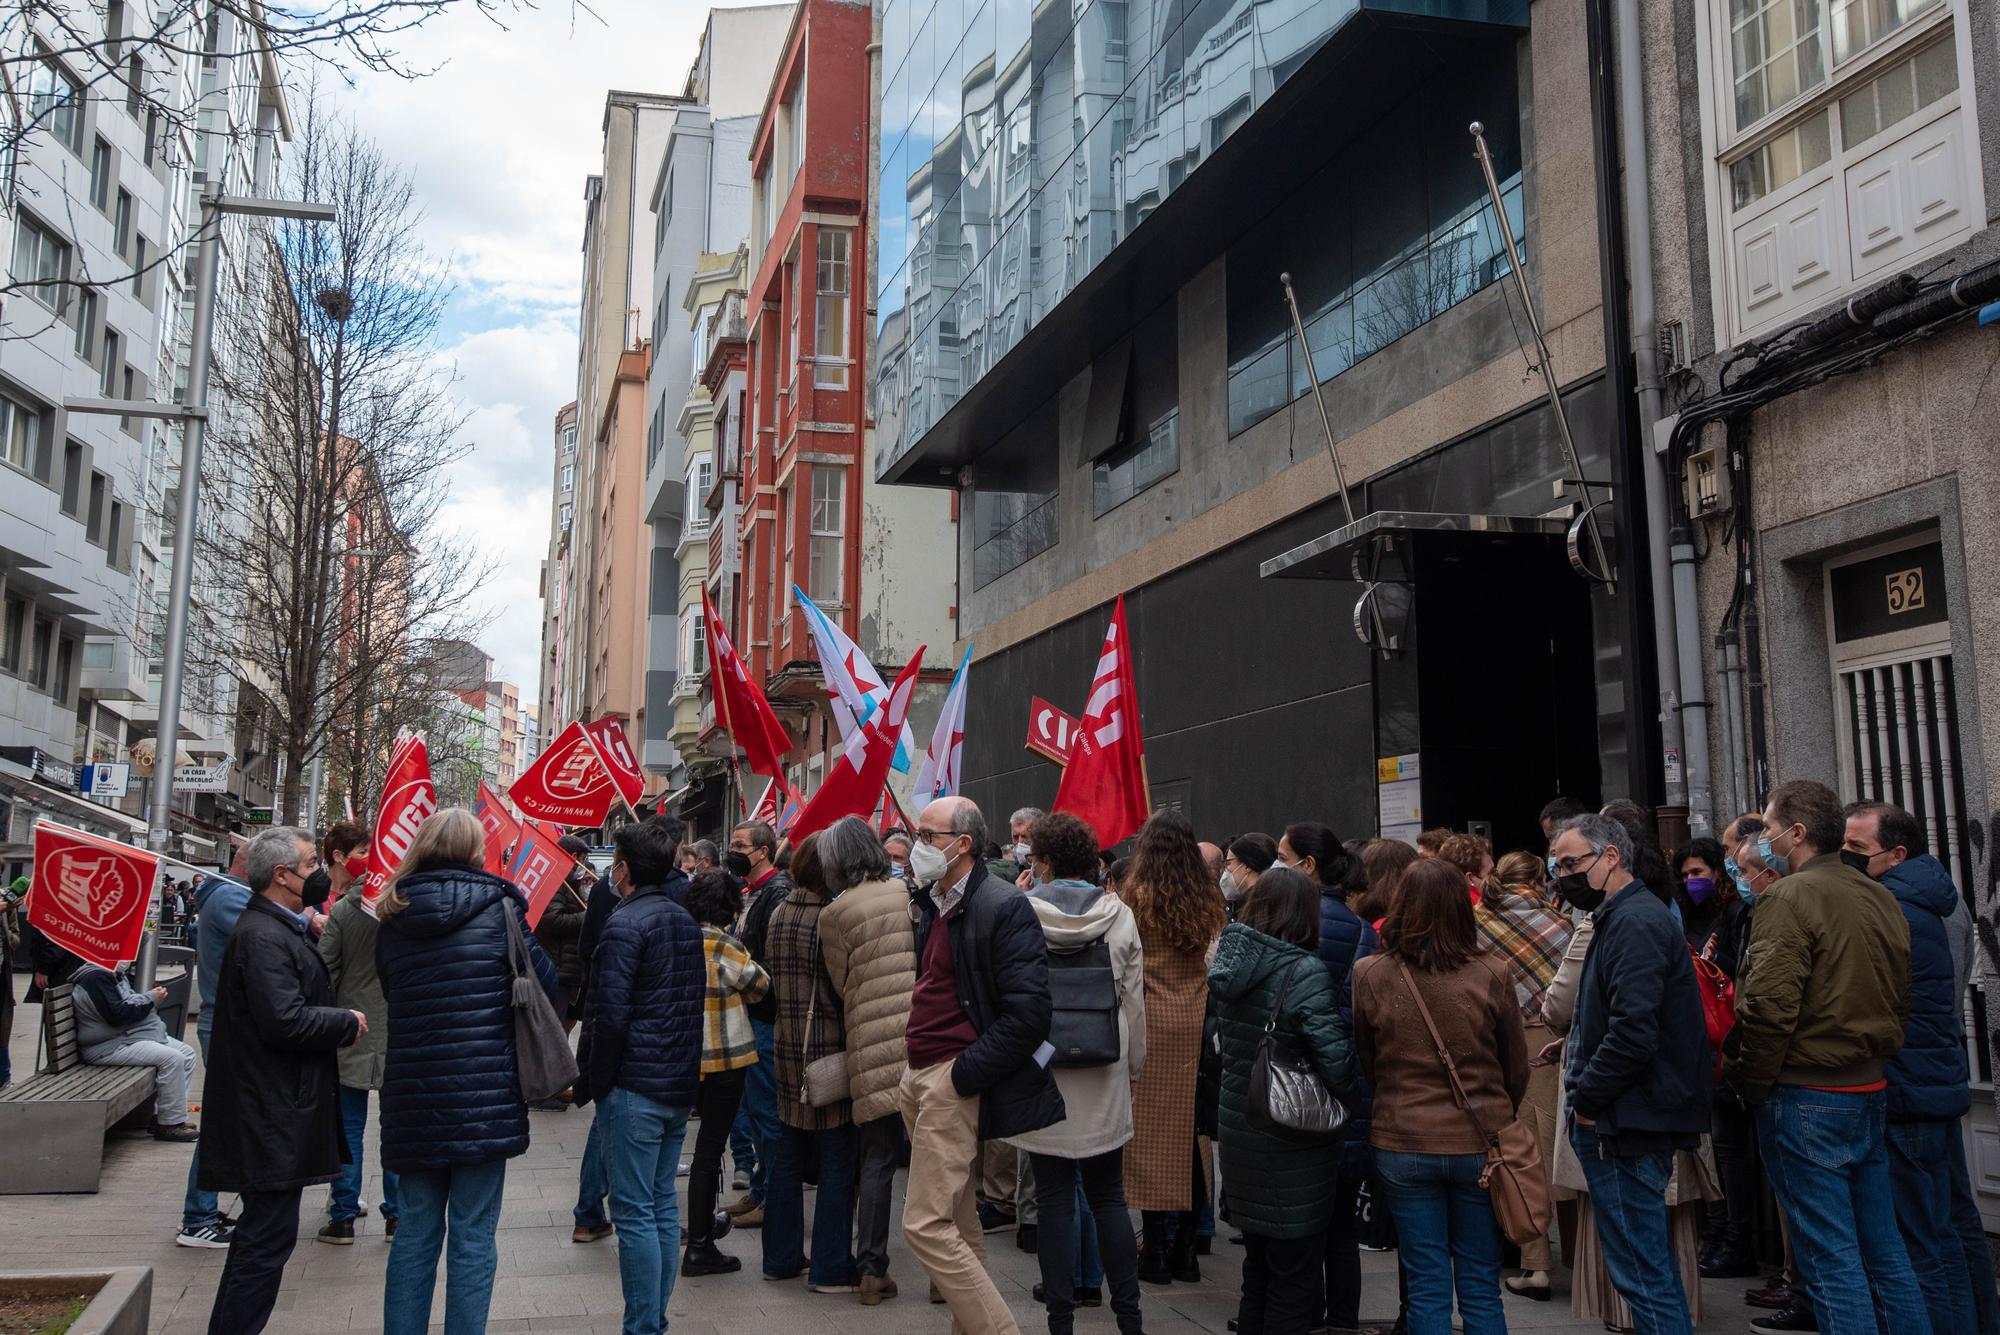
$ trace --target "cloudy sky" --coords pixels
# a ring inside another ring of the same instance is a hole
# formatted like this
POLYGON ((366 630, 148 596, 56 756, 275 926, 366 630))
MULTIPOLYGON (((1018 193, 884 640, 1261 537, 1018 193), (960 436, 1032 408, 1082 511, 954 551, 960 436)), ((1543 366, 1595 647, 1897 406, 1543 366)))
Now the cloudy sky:
POLYGON ((709 5, 688 0, 591 0, 596 18, 559 0, 543 0, 541 9, 509 16, 504 31, 467 6, 455 7, 403 45, 412 66, 443 66, 420 81, 367 77, 340 101, 348 112, 411 170, 424 205, 429 243, 438 254, 453 256, 457 288, 442 335, 442 355, 457 366, 460 395, 471 414, 464 433, 473 451, 454 483, 449 521, 474 537, 501 569, 479 597, 494 619, 481 640, 502 678, 518 683, 532 699, 538 683, 540 612, 537 577, 547 541, 553 415, 574 396, 583 188, 600 155, 603 99, 608 88, 681 92, 709 5))

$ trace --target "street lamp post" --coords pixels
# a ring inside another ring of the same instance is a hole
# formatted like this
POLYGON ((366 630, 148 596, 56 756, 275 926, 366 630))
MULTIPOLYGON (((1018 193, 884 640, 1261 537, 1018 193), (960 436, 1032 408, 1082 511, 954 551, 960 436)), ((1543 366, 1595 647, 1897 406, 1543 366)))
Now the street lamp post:
MULTIPOLYGON (((200 466, 209 414, 208 393, 221 246, 221 218, 226 214, 331 222, 336 214, 331 204, 223 195, 217 182, 203 190, 197 232, 200 238, 191 340, 189 404, 160 405, 101 399, 67 399, 66 408, 72 412, 184 419, 176 536, 163 655, 162 681, 149 814, 148 847, 163 855, 169 842, 174 763, 178 753, 179 715, 184 683, 189 607, 200 482, 200 466)), ((149 931, 142 941, 137 968, 141 990, 152 987, 157 961, 157 934, 149 931)))

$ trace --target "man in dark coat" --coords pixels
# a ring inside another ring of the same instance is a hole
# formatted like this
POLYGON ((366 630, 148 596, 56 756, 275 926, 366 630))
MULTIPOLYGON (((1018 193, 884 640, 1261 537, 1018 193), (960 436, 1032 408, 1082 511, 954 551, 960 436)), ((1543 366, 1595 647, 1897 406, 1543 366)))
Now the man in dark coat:
POLYGON ((601 1150, 607 1173, 612 1221, 617 1229, 626 1331, 663 1331, 677 1272, 681 1233, 676 1177, 683 1140, 700 1082, 707 972, 701 929, 677 900, 688 882, 677 866, 682 825, 674 816, 660 815, 616 831, 612 881, 622 900, 609 916, 595 955, 580 1060, 591 1096, 598 1100, 601 1150))
POLYGON ((303 1187, 334 1181, 347 1155, 339 1108, 336 1052, 367 1032, 363 1014, 335 1007, 333 985, 301 915, 306 882, 319 863, 312 841, 298 829, 277 826, 255 837, 246 856, 246 880, 254 895, 230 934, 218 978, 200 1144, 200 1187, 240 1193, 242 1209, 210 1316, 209 1335, 254 1335, 264 1329, 277 1299, 283 1268, 296 1243, 303 1187))

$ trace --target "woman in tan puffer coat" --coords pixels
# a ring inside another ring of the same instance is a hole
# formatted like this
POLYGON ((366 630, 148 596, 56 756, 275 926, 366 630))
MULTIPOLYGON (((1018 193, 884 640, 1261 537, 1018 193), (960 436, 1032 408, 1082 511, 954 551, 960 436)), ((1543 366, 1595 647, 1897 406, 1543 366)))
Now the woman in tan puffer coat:
POLYGON ((898 1291, 886 1272, 893 1180, 903 1131, 896 1091, 906 1066, 905 1035, 916 971, 916 955, 909 886, 891 873, 887 856, 867 822, 848 816, 818 835, 816 843, 828 891, 835 896, 819 915, 819 933, 827 974, 843 999, 852 1115, 859 1139, 856 1246, 863 1305, 873 1306, 898 1291))

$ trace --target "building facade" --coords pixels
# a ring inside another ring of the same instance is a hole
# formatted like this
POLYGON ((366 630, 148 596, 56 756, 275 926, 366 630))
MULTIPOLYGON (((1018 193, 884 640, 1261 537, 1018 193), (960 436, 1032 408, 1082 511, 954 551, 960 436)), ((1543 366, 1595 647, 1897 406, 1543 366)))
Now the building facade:
POLYGON ((569 662, 567 603, 570 541, 575 515, 578 438, 577 403, 573 401, 556 412, 552 436, 552 469, 548 551, 541 564, 539 590, 542 601, 542 652, 536 709, 538 719, 560 718, 569 703, 564 686, 564 670, 569 662))

